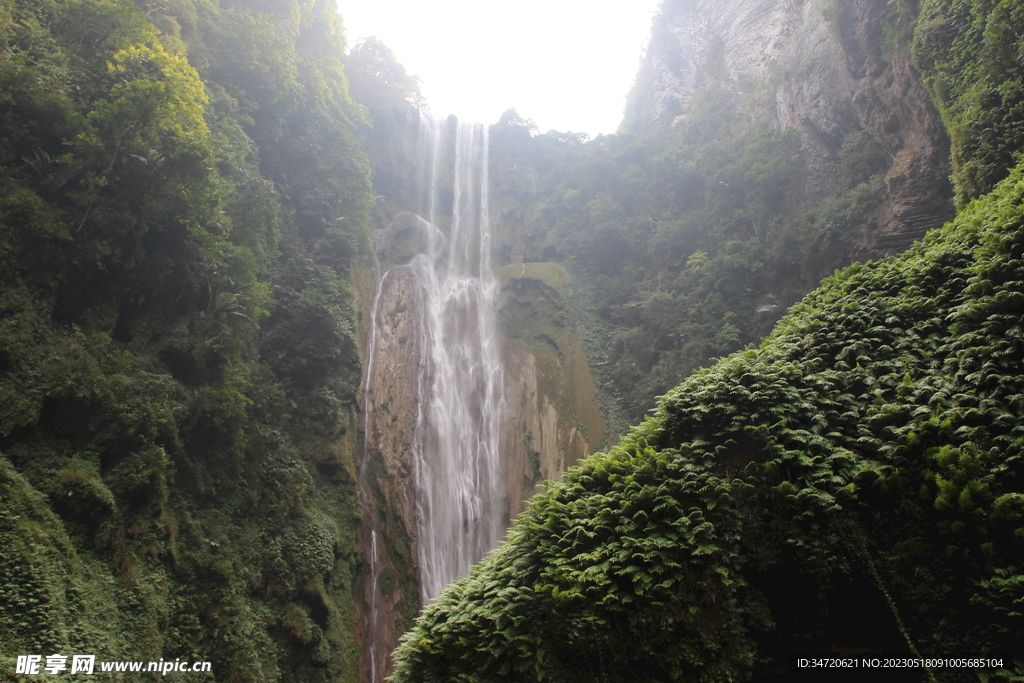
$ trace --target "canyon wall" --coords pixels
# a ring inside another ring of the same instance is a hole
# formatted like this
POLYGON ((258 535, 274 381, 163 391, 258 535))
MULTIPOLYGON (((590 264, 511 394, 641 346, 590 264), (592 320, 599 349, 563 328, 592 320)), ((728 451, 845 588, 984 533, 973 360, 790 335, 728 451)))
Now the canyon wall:
POLYGON ((676 0, 666 2, 654 25, 651 41, 627 104, 624 130, 637 132, 673 122, 687 114, 692 97, 703 88, 718 87, 745 95, 753 116, 766 118, 779 129, 794 128, 802 136, 811 169, 805 190, 810 200, 835 192, 840 177, 839 152, 847 136, 864 131, 880 142, 888 158, 885 179, 888 197, 878 216, 879 228, 863 245, 862 256, 873 257, 901 252, 930 229, 952 217, 948 140, 943 123, 912 65, 908 47, 913 20, 901 16, 895 3, 878 0, 839 1, 833 0, 676 0))
POLYGON ((414 277, 408 268, 399 267, 387 272, 366 318, 366 329, 376 333, 366 354, 366 392, 363 407, 365 419, 364 448, 359 477, 360 494, 363 500, 363 517, 360 529, 360 542, 363 558, 362 596, 365 680, 375 683, 383 680, 389 671, 389 654, 419 608, 419 592, 416 539, 416 497, 412 438, 416 431, 420 398, 419 373, 422 316, 418 315, 421 309, 420 292, 414 277))
POLYGON ((570 305, 565 274, 561 266, 553 263, 522 263, 505 266, 497 274, 502 287, 498 311, 506 376, 506 403, 509 408, 506 437, 502 442, 510 514, 513 518, 522 510, 524 500, 536 492, 538 483, 547 480, 559 480, 565 470, 604 443, 608 435, 578 328, 570 305))

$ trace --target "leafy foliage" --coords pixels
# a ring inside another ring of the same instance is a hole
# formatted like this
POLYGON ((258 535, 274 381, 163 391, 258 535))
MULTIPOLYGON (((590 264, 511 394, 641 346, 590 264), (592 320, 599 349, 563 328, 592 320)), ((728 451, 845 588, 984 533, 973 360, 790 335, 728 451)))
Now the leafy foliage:
MULTIPOLYGON (((807 624, 837 625, 826 617, 842 601, 835 587, 853 582, 858 591, 839 619, 890 631, 896 639, 868 645, 926 656, 1021 652, 1019 560, 1024 542, 1024 509, 1019 505, 1024 437, 1015 405, 1022 393, 1024 283, 1024 169, 1017 169, 999 188, 900 258, 846 268, 789 312, 759 349, 742 351, 698 372, 661 399, 657 412, 608 453, 596 453, 532 499, 503 545, 429 606, 396 653, 396 681, 572 680, 686 681, 735 680, 770 671, 791 646, 794 619, 808 648, 807 624)), ((1007 660, 996 678, 1022 674, 1024 662, 1007 660)), ((934 670, 936 680, 954 680, 956 672, 934 670)), ((831 647, 864 647, 863 642, 831 642, 831 647)))
POLYGON ((1024 26, 1024 10, 1013 0, 931 0, 922 3, 913 42, 913 56, 951 135, 953 168, 958 201, 961 205, 993 188, 1020 159, 1020 151, 1024 146, 1024 26))
POLYGON ((368 165, 357 134, 366 114, 348 98, 340 21, 324 2, 216 3, 188 0, 144 7, 119 0, 47 0, 3 3, 0 12, 0 496, 0 540, 5 579, 0 589, 0 654, 78 650, 109 659, 210 659, 219 680, 278 681, 284 668, 296 680, 354 679, 358 670, 352 625, 357 503, 354 479, 352 413, 360 372, 350 271, 367 252, 371 201, 368 165))
POLYGON ((887 194, 882 178, 887 162, 879 143, 863 130, 846 136, 838 159, 842 174, 833 193, 809 199, 804 191, 810 179, 799 134, 795 130, 778 131, 749 114, 750 102, 712 83, 693 97, 688 114, 673 125, 639 135, 622 133, 587 142, 571 134, 530 135, 528 124, 512 112, 492 129, 491 141, 494 214, 503 236, 506 259, 564 262, 574 277, 591 341, 588 355, 600 364, 595 369, 605 394, 613 396, 629 421, 636 423, 653 406, 654 397, 664 393, 695 369, 763 337, 785 310, 824 276, 852 260, 876 229, 875 212, 887 194))
POLYGON ((352 49, 347 59, 348 71, 353 97, 370 108, 377 107, 389 107, 400 108, 407 104, 420 105, 424 102, 419 90, 417 77, 408 75, 391 50, 378 39, 370 36, 362 41, 352 49))

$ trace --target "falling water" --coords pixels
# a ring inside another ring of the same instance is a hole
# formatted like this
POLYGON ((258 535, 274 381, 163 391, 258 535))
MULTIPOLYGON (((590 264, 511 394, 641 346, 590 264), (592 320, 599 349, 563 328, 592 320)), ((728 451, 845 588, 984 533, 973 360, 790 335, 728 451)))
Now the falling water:
POLYGON ((370 683, 377 683, 378 677, 377 665, 378 665, 376 636, 379 614, 379 607, 376 600, 377 596, 379 572, 377 565, 377 550, 376 531, 371 529, 371 559, 370 570, 371 582, 370 593, 371 597, 370 614, 370 622, 368 632, 370 636, 368 640, 368 659, 370 667, 370 683))
MULTIPOLYGON (((500 542, 508 519, 500 484, 499 440, 505 408, 502 365, 499 356, 495 311, 498 286, 491 269, 488 203, 488 138, 485 126, 421 117, 418 153, 422 170, 419 214, 401 213, 380 237, 378 250, 384 260, 395 260, 400 250, 408 261, 383 275, 373 309, 370 349, 371 357, 383 322, 377 309, 389 275, 401 269, 415 282, 413 301, 403 302, 415 310, 417 342, 418 358, 410 359, 415 365, 416 416, 408 451, 411 455, 414 476, 420 597, 424 603, 435 598, 444 586, 467 573, 470 566, 500 542)), ((365 432, 369 437, 374 398, 370 389, 376 366, 372 357, 368 361, 365 432)), ((376 589, 372 587, 370 622, 376 624, 376 589)), ((371 680, 376 676, 376 666, 371 664, 371 680)))
MULTIPOLYGON (((502 538, 505 523, 499 490, 499 435, 504 408, 503 375, 496 338, 495 301, 498 286, 491 270, 488 204, 488 141, 486 128, 479 124, 457 124, 453 174, 453 202, 447 239, 429 239, 426 252, 417 256, 410 264, 423 291, 424 319, 421 329, 420 402, 414 446, 416 470, 421 598, 425 601, 435 598, 444 586, 462 575, 502 538)), ((437 221, 439 176, 444 169, 442 160, 444 126, 427 118, 430 142, 425 141, 430 170, 428 212, 431 224, 437 221)))
MULTIPOLYGON (((371 527, 370 557, 369 622, 367 632, 367 644, 369 671, 369 683, 378 683, 377 630, 379 616, 378 593, 378 583, 379 573, 376 529, 371 527)), ((373 399, 369 380, 373 377, 377 335, 376 325, 381 295, 384 289, 387 274, 380 278, 371 313, 371 326, 367 358, 366 385, 364 400, 364 434, 369 434, 370 418, 373 411, 373 399)), ((369 455, 369 438, 364 441, 363 455, 358 482, 360 497, 364 502, 370 500, 366 487, 367 462, 369 455)))

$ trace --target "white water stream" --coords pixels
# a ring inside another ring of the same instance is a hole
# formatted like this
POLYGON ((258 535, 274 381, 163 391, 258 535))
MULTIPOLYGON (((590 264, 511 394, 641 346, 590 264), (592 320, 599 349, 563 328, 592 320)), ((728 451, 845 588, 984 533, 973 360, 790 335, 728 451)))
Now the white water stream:
MULTIPOLYGON (((379 306, 391 273, 402 269, 412 276, 417 291, 410 302, 402 302, 419 320, 412 328, 418 331, 418 358, 403 359, 404 367, 415 367, 416 422, 407 452, 413 457, 420 598, 424 604, 436 598, 444 586, 466 574, 470 566, 501 541, 507 522, 499 457, 499 441, 505 416, 504 375, 499 355, 495 309, 498 286, 491 268, 488 202, 488 132, 486 126, 422 117, 419 122, 420 214, 401 213, 381 236, 378 249, 394 258, 390 245, 398 241, 408 262, 382 274, 373 307, 364 409, 368 445, 378 399, 371 394, 375 374, 395 365, 374 357, 385 320, 379 306)), ((375 574, 370 583, 368 638, 371 683, 378 681, 377 631, 379 603, 378 586, 375 574)), ((378 572, 378 531, 370 527, 370 572, 378 572)), ((363 455, 361 491, 364 501, 371 501, 364 482, 371 452, 363 455)))
POLYGON ((440 239, 440 231, 430 231, 426 252, 416 256, 410 265, 422 290, 424 302, 419 380, 419 410, 414 446, 416 470, 421 598, 425 602, 436 597, 444 586, 467 573, 470 566, 500 542, 505 526, 500 491, 499 439, 504 411, 503 371, 498 352, 495 304, 498 287, 490 265, 490 230, 488 210, 488 131, 483 125, 458 123, 454 159, 445 160, 445 123, 423 117, 425 165, 430 171, 427 212, 429 223, 437 225, 439 182, 442 173, 452 172, 453 205, 447 239, 440 239))

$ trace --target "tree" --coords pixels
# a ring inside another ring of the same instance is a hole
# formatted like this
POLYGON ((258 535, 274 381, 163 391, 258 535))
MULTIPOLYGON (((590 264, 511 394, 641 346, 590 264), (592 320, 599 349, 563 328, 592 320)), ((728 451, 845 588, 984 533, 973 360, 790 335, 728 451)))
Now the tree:
POLYGON ((357 44, 349 54, 346 63, 346 70, 353 99, 369 107, 382 106, 386 107, 423 106, 425 102, 420 92, 418 77, 407 74, 403 66, 397 60, 393 52, 379 39, 371 36, 357 44))

